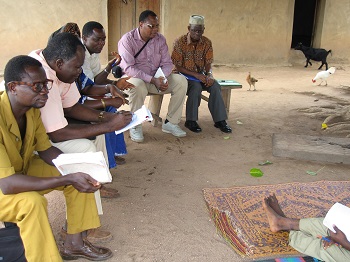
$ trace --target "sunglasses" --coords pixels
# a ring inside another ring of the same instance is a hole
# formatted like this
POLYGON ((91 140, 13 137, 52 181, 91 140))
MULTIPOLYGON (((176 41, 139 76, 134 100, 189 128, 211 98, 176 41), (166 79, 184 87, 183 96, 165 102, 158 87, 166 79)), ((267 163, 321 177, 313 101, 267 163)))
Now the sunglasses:
POLYGON ((28 82, 16 81, 12 81, 7 84, 11 84, 22 85, 30 86, 33 91, 37 93, 39 93, 45 88, 47 91, 51 89, 53 85, 53 80, 47 79, 43 82, 34 82, 32 83, 28 82))

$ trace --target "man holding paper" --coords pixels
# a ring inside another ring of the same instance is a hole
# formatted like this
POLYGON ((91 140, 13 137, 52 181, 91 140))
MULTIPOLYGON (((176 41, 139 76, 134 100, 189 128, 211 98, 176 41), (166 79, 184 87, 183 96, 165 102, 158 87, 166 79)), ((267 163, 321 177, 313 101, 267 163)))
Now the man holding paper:
MULTIPOLYGON (((350 243, 344 233, 334 225, 333 225, 335 232, 333 232, 324 225, 324 218, 310 218, 298 219, 286 217, 281 208, 274 193, 264 199, 262 203, 264 209, 272 232, 289 231, 289 245, 301 253, 314 257, 322 261, 331 262, 343 262, 350 261, 350 243)), ((342 213, 341 216, 345 216, 347 214, 342 213)), ((346 221, 350 221, 348 217, 346 221)))
POLYGON ((53 165, 52 160, 63 152, 51 145, 42 121, 39 108, 44 107, 48 99, 49 91, 52 87, 53 81, 47 77, 41 63, 32 57, 26 56, 17 56, 10 60, 4 70, 5 91, 0 93, 0 221, 16 223, 19 228, 25 251, 25 256, 28 262, 35 261, 62 261, 62 258, 70 260, 80 257, 95 261, 106 260, 113 255, 110 249, 92 245, 86 238, 87 230, 99 227, 100 222, 93 192, 100 188, 100 183, 85 173, 73 173, 62 177, 53 165), (47 217, 47 200, 43 195, 54 190, 62 190, 66 199, 68 232, 63 245, 58 249, 47 217))
POLYGON ((186 108, 186 119, 185 126, 190 130, 197 133, 203 131, 197 122, 198 118, 198 110, 201 100, 201 94, 203 90, 210 92, 208 104, 208 107, 213 119, 215 127, 220 129, 223 133, 230 133, 233 131, 226 122, 227 118, 227 114, 221 92, 221 86, 213 77, 211 65, 213 61, 213 50, 211 41, 203 35, 205 27, 204 26, 204 17, 200 15, 191 15, 189 20, 188 33, 180 37, 175 41, 172 56, 172 60, 178 72, 185 75, 188 81, 188 86, 186 108))
MULTIPOLYGON (((162 125, 162 132, 169 133, 177 137, 182 137, 186 136, 186 132, 181 129, 178 124, 181 118, 184 100, 186 96, 187 84, 185 77, 175 74, 171 74, 173 66, 164 36, 158 33, 159 27, 159 23, 157 15, 153 11, 147 10, 141 13, 139 19, 139 27, 123 35, 118 44, 118 51, 122 58, 120 66, 127 76, 131 77, 128 81, 134 85, 135 87, 126 91, 129 95, 129 104, 133 113, 144 105, 144 101, 148 93, 152 93, 156 94, 160 93, 165 94, 170 93, 171 97, 165 122, 162 125), (155 74, 159 68, 158 75, 155 74)), ((144 138, 142 130, 142 124, 130 129, 130 135, 132 141, 139 142, 143 142, 144 138)))

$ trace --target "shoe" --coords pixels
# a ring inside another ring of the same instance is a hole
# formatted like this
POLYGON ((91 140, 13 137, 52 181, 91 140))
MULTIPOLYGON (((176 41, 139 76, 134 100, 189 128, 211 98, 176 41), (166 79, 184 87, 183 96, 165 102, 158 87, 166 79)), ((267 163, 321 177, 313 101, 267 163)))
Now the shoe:
POLYGON ((186 120, 185 125, 185 127, 189 129, 191 131, 197 133, 201 132, 202 130, 201 128, 196 121, 186 120))
POLYGON ((225 120, 221 121, 215 122, 214 126, 217 128, 219 128, 222 132, 227 133, 232 133, 232 131, 231 127, 227 124, 225 120))
MULTIPOLYGON (((112 234, 108 231, 103 230, 100 228, 97 228, 93 229, 87 230, 87 235, 86 239, 91 243, 95 244, 97 243, 101 243, 108 242, 113 239, 113 238, 112 234)), ((64 242, 66 238, 67 234, 67 231, 63 228, 61 228, 60 237, 60 241, 64 242)))
POLYGON ((59 246, 59 251, 62 258, 62 259, 67 260, 75 260, 79 258, 82 258, 87 259, 93 261, 99 261, 106 260, 112 257, 113 255, 112 251, 110 249, 102 247, 95 246, 85 239, 83 239, 83 246, 79 248, 68 248, 63 245, 59 246))
POLYGON ((126 162, 125 158, 118 156, 113 157, 115 158, 115 161, 117 165, 122 165, 126 163, 126 162))
POLYGON ((182 137, 186 136, 186 132, 181 129, 178 125, 173 124, 169 122, 162 124, 162 131, 166 133, 170 133, 176 137, 182 137))
POLYGON ((119 192, 118 191, 118 190, 112 188, 108 188, 103 185, 100 189, 100 194, 101 198, 116 198, 120 196, 119 192))
POLYGON ((130 129, 130 134, 131 140, 135 142, 140 143, 144 141, 144 138, 142 130, 142 125, 138 125, 130 129))

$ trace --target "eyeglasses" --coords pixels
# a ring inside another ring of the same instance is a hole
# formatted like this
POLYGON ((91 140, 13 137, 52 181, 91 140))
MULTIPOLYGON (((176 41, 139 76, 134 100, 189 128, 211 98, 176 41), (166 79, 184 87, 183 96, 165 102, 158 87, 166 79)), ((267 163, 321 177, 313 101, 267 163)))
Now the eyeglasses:
POLYGON ((155 29, 159 29, 160 25, 159 24, 155 25, 150 24, 146 23, 146 24, 149 28, 153 30, 153 29, 157 28, 155 29))
POLYGON ((196 29, 190 29, 190 31, 191 31, 198 34, 203 34, 204 30, 205 29, 194 30, 196 29))
POLYGON ((44 87, 47 90, 51 90, 51 89, 53 85, 53 80, 47 79, 43 82, 37 82, 29 83, 31 82, 13 81, 9 82, 8 84, 12 83, 18 85, 25 85, 30 86, 33 91, 37 93, 40 93, 43 89, 44 87))

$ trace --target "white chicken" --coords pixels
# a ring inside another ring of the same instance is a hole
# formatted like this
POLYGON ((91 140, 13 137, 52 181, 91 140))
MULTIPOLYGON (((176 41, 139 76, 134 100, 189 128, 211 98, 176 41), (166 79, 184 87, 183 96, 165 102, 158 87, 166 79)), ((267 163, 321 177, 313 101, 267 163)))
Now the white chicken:
POLYGON ((325 86, 327 86, 327 78, 331 75, 335 73, 336 68, 334 67, 330 67, 328 70, 324 71, 318 72, 314 78, 313 77, 312 82, 315 83, 318 79, 322 81, 317 85, 320 86, 322 82, 326 82, 325 86))

